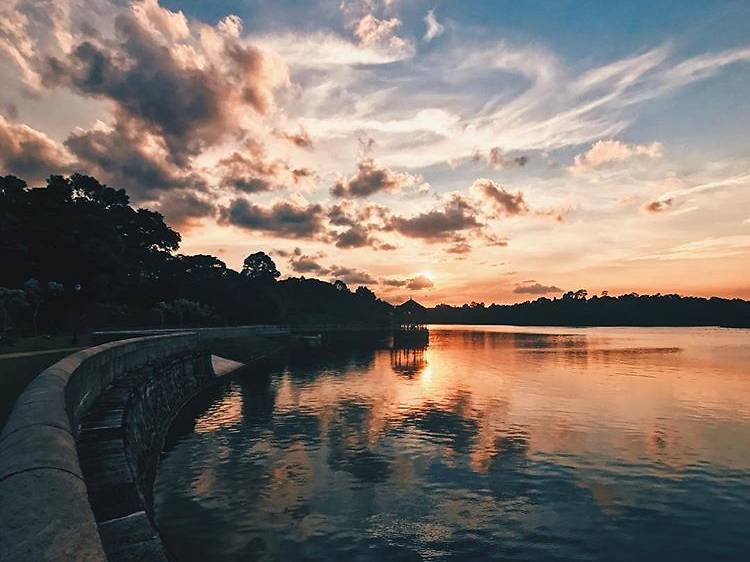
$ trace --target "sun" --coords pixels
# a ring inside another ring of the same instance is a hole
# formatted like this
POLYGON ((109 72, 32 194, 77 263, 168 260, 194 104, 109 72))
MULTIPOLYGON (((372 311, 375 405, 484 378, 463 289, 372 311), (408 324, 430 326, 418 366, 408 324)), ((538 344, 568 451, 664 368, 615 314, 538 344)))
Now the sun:
POLYGON ((435 281, 435 276, 433 272, 429 271, 422 271, 418 273, 419 276, 424 277, 430 280, 431 281, 435 281))

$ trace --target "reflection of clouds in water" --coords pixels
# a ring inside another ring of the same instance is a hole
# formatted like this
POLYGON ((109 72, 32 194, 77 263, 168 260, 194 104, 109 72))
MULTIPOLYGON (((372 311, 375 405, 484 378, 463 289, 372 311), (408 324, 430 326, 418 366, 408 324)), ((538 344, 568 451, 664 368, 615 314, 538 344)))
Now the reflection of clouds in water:
MULTIPOLYGON (((307 361, 295 358, 264 382, 240 378, 188 429, 183 441, 172 448, 159 473, 157 512, 168 521, 166 535, 175 536, 192 520, 227 533, 201 533, 187 539, 181 553, 193 560, 198 552, 235 560, 276 552, 288 560, 312 552, 369 552, 372 559, 418 556, 427 559, 458 553, 468 558, 505 557, 543 558, 556 548, 565 550, 605 528, 618 533, 608 539, 615 554, 618 540, 648 532, 640 528, 647 520, 658 526, 662 517, 676 518, 694 506, 748 516, 721 492, 728 469, 748 477, 750 454, 744 444, 750 435, 750 384, 743 369, 719 355, 689 348, 684 336, 656 340, 627 332, 622 336, 605 330, 605 334, 567 334, 437 333, 421 357, 395 358, 390 350, 357 350, 333 356, 325 351, 307 361)), ((736 493, 750 502, 747 487, 736 493)))

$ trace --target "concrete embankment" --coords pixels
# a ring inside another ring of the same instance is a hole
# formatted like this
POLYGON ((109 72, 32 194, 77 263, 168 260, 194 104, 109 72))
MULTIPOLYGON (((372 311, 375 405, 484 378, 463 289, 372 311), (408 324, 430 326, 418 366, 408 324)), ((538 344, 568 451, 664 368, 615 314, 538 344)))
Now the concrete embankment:
MULTIPOLYGON (((20 396, 0 438, 0 560, 165 560, 165 555, 150 517, 151 488, 162 441, 174 416, 191 397, 221 376, 237 369, 240 363, 212 358, 211 351, 224 340, 240 349, 242 338, 258 338, 252 326, 146 336, 110 342, 68 356, 39 375, 20 396)), ((271 353, 279 344, 268 343, 255 348, 271 353)))

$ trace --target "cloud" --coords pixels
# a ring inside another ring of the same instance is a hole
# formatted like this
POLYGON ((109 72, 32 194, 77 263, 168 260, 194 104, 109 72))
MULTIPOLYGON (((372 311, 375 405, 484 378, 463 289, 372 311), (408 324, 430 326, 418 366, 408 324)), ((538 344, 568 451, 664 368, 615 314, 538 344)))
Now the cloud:
POLYGON ((428 187, 423 178, 406 173, 400 173, 394 172, 387 168, 377 166, 373 159, 365 158, 358 163, 357 172, 349 178, 341 178, 331 189, 331 194, 337 197, 359 197, 363 198, 381 192, 397 192, 406 187, 418 186, 422 191, 428 187))
POLYGON ((0 168, 4 174, 12 174, 30 182, 37 182, 54 173, 63 173, 69 170, 70 162, 62 149, 51 139, 47 135, 24 124, 8 121, 0 114, 0 168))
POLYGON ((416 291, 434 287, 434 282, 425 276, 418 276, 407 281, 406 288, 416 291))
POLYGON ((587 152, 575 156, 573 165, 568 168, 572 174, 583 174, 591 171, 627 161, 636 157, 657 159, 662 157, 662 143, 655 142, 648 144, 628 144, 615 140, 599 140, 587 152))
POLYGON ((552 293, 558 293, 562 292, 562 289, 554 285, 546 286, 534 281, 525 281, 524 283, 517 285, 512 292, 516 294, 521 294, 542 295, 552 293))
POLYGON ((651 214, 655 214, 663 212, 668 210, 672 206, 673 202, 673 198, 668 198, 666 199, 661 199, 653 200, 644 204, 641 208, 643 212, 651 214))
POLYGON ((410 42, 398 36, 397 31, 401 25, 401 21, 397 18, 393 17, 386 19, 379 19, 372 14, 367 14, 357 21, 352 23, 353 33, 358 40, 360 45, 370 48, 376 48, 391 54, 395 57, 402 58, 407 58, 413 56, 414 52, 414 47, 410 42))
POLYGON ((463 242, 459 242, 445 250, 446 253, 461 255, 470 253, 472 248, 468 243, 463 242))
POLYGON ((223 224, 229 224, 243 228, 290 238, 311 238, 324 233, 323 221, 324 215, 323 207, 319 204, 299 204, 286 201, 279 201, 267 208, 250 202, 243 198, 237 198, 226 207, 221 209, 220 220, 223 224))
POLYGON ((508 246, 508 242, 507 238, 506 238, 488 233, 485 232, 482 237, 486 244, 490 246, 504 247, 508 246))
POLYGON ((173 226, 179 228, 189 228, 198 220, 202 218, 212 217, 216 212, 216 208, 214 202, 206 198, 206 196, 187 190, 175 190, 161 196, 157 201, 150 204, 154 209, 164 215, 168 223, 173 226))
POLYGON ((429 42, 443 34, 445 29, 443 25, 438 22, 433 8, 426 13, 424 20, 426 26, 426 30, 423 39, 425 42, 429 42))
POLYGON ((429 242, 449 240, 459 232, 484 226, 476 220, 476 210, 472 205, 459 195, 453 195, 440 208, 408 218, 396 216, 390 220, 390 227, 406 237, 419 238, 429 242))
POLYGON ((297 133, 291 133, 279 130, 278 129, 273 131, 274 135, 281 139, 285 140, 300 148, 310 149, 313 148, 313 142, 307 131, 301 128, 297 133))
POLYGON ((223 171, 221 182, 222 187, 229 187, 247 193, 257 193, 274 189, 274 183, 282 170, 288 170, 288 166, 280 161, 267 162, 264 158, 264 154, 261 148, 255 145, 255 149, 251 148, 243 153, 235 152, 219 161, 217 167, 223 171))
POLYGON ((434 282, 425 276, 420 275, 416 277, 408 279, 382 279, 381 283, 387 287, 401 288, 405 287, 411 290, 417 291, 434 287, 434 282))
POLYGON ((78 160, 76 166, 116 186, 127 188, 136 200, 155 199, 156 192, 189 187, 201 190, 205 189, 205 182, 196 174, 175 164, 169 156, 169 150, 161 137, 139 127, 139 122, 120 114, 112 127, 101 123, 88 130, 78 129, 72 132, 64 144, 78 160))
POLYGON ((171 157, 177 164, 185 165, 188 158, 217 143, 229 134, 238 134, 243 117, 253 111, 257 114, 265 114, 273 103, 273 91, 289 82, 287 72, 282 63, 253 46, 239 39, 236 33, 241 20, 233 16, 214 27, 188 20, 183 14, 160 7, 156 0, 140 0, 114 18, 114 38, 80 37, 64 56, 53 54, 46 59, 45 79, 51 85, 65 85, 84 95, 108 99, 116 104, 119 114, 138 121, 142 128, 162 137, 171 157))
POLYGON ((477 164, 485 162, 488 167, 496 170, 500 170, 525 167, 529 161, 529 157, 524 155, 513 157, 506 157, 499 147, 492 147, 485 156, 480 150, 474 150, 470 155, 451 159, 447 162, 453 169, 468 163, 477 164))
POLYGON ((750 235, 730 235, 728 236, 710 237, 682 244, 658 253, 632 258, 632 260, 676 260, 709 259, 741 255, 750 253, 750 235))
POLYGON ((383 243, 373 236, 374 232, 384 230, 390 213, 387 208, 376 204, 361 205, 351 200, 345 200, 330 206, 327 211, 327 215, 330 225, 334 227, 348 227, 344 230, 331 229, 330 235, 335 241, 337 247, 346 249, 370 246, 379 250, 393 250, 395 246, 383 243))
POLYGON ((276 53, 291 69, 332 69, 352 67, 363 65, 385 65, 414 56, 413 48, 394 49, 381 45, 369 45, 357 44, 334 33, 324 32, 304 33, 291 32, 287 33, 257 35, 251 37, 252 42, 265 50, 276 53))
POLYGON ((334 265, 330 267, 328 273, 331 278, 334 279, 340 280, 347 284, 375 285, 379 282, 368 273, 352 268, 334 265))
POLYGON ((522 155, 523 156, 514 157, 509 159, 504 156, 502 152, 498 147, 494 147, 489 151, 487 159, 489 165, 493 168, 498 170, 512 168, 518 168, 526 166, 529 160, 528 156, 522 155))
POLYGON ((474 193, 478 194, 483 200, 489 202, 493 207, 497 215, 510 216, 515 216, 527 214, 529 209, 522 192, 511 193, 501 186, 489 179, 485 178, 479 178, 473 182, 471 189, 474 193))
POLYGON ((360 225, 355 225, 337 236, 335 245, 340 248, 358 248, 374 244, 373 243, 373 239, 370 237, 368 229, 360 225))
MULTIPOLYGON (((54 87, 64 87, 81 97, 75 99, 95 98, 109 103, 91 111, 111 111, 91 128, 74 130, 63 143, 75 159, 73 166, 130 191, 136 201, 147 201, 166 209, 169 202, 181 201, 176 217, 193 208, 202 217, 207 209, 183 195, 167 197, 166 193, 176 189, 208 190, 209 180, 204 168, 198 168, 194 162, 212 149, 246 137, 249 129, 258 134, 265 126, 261 120, 274 108, 276 92, 289 84, 287 67, 276 57, 241 38, 242 19, 230 15, 211 26, 160 6, 157 0, 137 0, 133 2, 90 0, 39 0, 35 2, 8 2, 0 10, 0 56, 22 69, 21 76, 26 86, 47 97, 54 87)), ((291 170, 285 168, 282 177, 239 175, 223 179, 224 186, 233 184, 235 189, 253 192, 267 190, 281 182, 297 183, 312 173, 306 168, 291 170)), ((34 149, 42 165, 51 169, 58 156, 40 146, 34 149)))
POLYGON ((296 246, 293 250, 279 249, 275 249, 271 252, 274 254, 284 258, 288 258, 294 256, 298 256, 302 254, 302 249, 296 246))
POLYGON ((297 273, 313 273, 319 275, 326 275, 330 269, 322 265, 317 261, 324 256, 321 252, 315 255, 307 255, 303 254, 300 248, 295 248, 289 260, 290 267, 297 273))

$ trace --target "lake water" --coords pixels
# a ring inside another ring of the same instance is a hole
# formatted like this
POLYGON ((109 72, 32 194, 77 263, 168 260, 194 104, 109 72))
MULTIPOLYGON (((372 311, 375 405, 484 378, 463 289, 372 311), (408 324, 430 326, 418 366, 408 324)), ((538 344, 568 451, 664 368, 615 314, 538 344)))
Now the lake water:
POLYGON ((750 560, 750 331, 722 329, 442 327, 432 327, 430 345, 424 352, 398 352, 387 349, 321 350, 310 355, 291 354, 268 367, 268 373, 244 373, 198 398, 176 422, 154 486, 157 521, 170 549, 183 561, 316 560, 326 561, 457 560, 744 560, 750 560))

